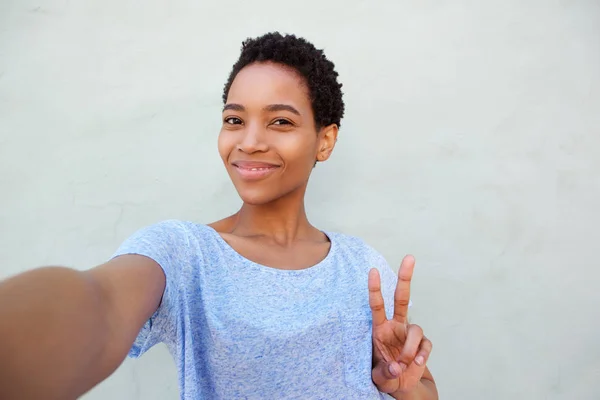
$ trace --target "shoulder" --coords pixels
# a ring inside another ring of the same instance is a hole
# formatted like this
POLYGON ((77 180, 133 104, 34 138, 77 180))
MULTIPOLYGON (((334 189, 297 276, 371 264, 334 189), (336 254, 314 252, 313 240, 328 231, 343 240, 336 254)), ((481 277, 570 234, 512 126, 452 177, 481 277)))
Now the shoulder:
POLYGON ((209 253, 216 244, 214 231, 205 225, 198 224, 193 222, 172 219, 162 221, 140 228, 124 240, 112 256, 112 258, 123 255, 132 254, 145 256, 157 262, 165 272, 167 278, 172 281, 182 271, 192 271, 204 263, 204 256, 209 253))
POLYGON ((151 224, 143 227, 138 230, 140 231, 152 234, 152 233, 157 234, 184 233, 189 229, 188 225, 189 224, 185 221, 174 219, 168 219, 151 224))
POLYGON ((386 263, 384 256, 372 246, 359 237, 335 232, 325 232, 335 244, 338 251, 352 257, 357 258, 378 264, 386 263))
POLYGON ((121 245, 118 253, 131 252, 134 250, 143 249, 154 252, 165 252, 173 253, 178 251, 183 252, 192 245, 205 242, 213 230, 207 226, 188 221, 169 219, 145 226, 132 233, 121 245))
POLYGON ((397 277, 396 273, 391 267, 383 255, 364 240, 358 237, 339 233, 332 233, 326 232, 337 246, 337 251, 342 257, 343 261, 349 261, 360 268, 364 276, 366 277, 370 269, 375 268, 379 271, 380 275, 382 291, 386 306, 386 313, 390 319, 393 311, 393 299, 397 281, 397 277))
POLYGON ((163 238, 168 237, 183 237, 192 236, 200 234, 206 234, 213 230, 209 226, 188 221, 173 219, 168 219, 152 224, 143 227, 137 230, 133 235, 134 236, 139 235, 151 237, 159 237, 163 238))
POLYGON ((362 266, 367 270, 374 268, 378 269, 380 273, 383 282, 390 282, 395 285, 397 278, 395 272, 382 254, 364 240, 358 237, 339 233, 331 233, 327 232, 327 235, 331 237, 337 247, 337 253, 347 260, 362 266))

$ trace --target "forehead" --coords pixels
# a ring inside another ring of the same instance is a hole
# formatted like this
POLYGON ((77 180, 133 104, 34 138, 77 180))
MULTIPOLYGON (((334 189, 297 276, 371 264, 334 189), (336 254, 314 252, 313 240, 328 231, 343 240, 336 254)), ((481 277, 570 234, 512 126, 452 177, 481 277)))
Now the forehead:
POLYGON ((236 76, 229 90, 227 101, 229 103, 236 103, 248 106, 254 104, 258 105, 279 104, 288 104, 293 103, 296 107, 305 108, 311 108, 308 89, 304 79, 298 72, 289 67, 282 65, 268 62, 270 63, 253 63, 243 68, 236 76))

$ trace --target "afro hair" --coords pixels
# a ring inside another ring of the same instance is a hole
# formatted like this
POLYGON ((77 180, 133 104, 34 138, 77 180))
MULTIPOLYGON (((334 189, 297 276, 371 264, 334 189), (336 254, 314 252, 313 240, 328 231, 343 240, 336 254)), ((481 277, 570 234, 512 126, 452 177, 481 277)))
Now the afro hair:
POLYGON ((231 85, 236 76, 245 67, 256 62, 271 62, 287 66, 295 70, 305 79, 308 89, 314 115, 315 125, 317 129, 333 124, 339 126, 343 117, 345 108, 342 96, 342 84, 337 81, 338 74, 334 68, 334 64, 327 58, 322 50, 316 49, 314 45, 303 38, 299 38, 294 35, 283 35, 278 32, 272 32, 256 38, 249 38, 243 42, 240 57, 233 66, 223 91, 223 102, 226 102, 231 85))

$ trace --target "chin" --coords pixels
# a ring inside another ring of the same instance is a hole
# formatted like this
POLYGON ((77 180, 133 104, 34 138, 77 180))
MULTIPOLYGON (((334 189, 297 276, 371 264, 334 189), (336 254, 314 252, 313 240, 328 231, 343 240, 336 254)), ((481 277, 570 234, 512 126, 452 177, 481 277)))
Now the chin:
POLYGON ((263 184, 254 184, 246 185, 242 184, 234 185, 239 196, 245 204, 256 206, 265 205, 279 200, 283 198, 303 196, 305 185, 300 185, 290 188, 281 185, 276 182, 260 182, 263 184))
POLYGON ((244 203, 247 204, 257 206, 264 205, 274 201, 281 197, 274 193, 269 193, 263 190, 238 190, 238 194, 244 203))

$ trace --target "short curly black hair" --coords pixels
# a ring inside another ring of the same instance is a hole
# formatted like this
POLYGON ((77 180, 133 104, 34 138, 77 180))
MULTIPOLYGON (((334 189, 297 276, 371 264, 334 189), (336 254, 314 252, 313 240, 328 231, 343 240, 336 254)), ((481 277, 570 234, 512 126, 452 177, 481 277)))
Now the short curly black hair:
POLYGON ((242 44, 242 49, 238 61, 234 64, 224 88, 223 95, 223 103, 227 101, 228 94, 233 81, 237 75, 244 67, 257 62, 272 62, 284 65, 292 68, 298 72, 304 77, 308 88, 314 116, 316 129, 333 124, 339 126, 343 117, 345 108, 342 96, 342 84, 337 81, 338 74, 333 63, 327 59, 323 51, 315 48, 313 44, 302 38, 291 35, 283 35, 278 32, 271 32, 256 38, 248 38, 242 44))

